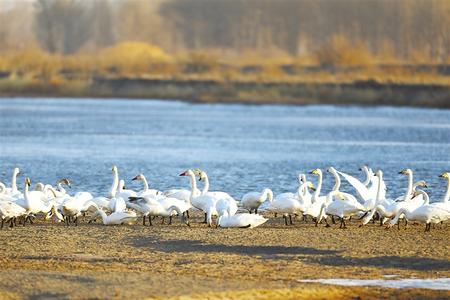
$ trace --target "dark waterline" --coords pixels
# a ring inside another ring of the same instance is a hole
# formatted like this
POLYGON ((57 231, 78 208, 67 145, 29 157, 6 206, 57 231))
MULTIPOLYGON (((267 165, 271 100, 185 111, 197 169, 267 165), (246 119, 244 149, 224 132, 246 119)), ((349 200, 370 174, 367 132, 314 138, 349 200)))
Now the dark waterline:
MULTIPOLYGON (((139 189, 140 185, 130 181, 135 174, 144 173, 154 187, 162 190, 172 187, 188 187, 187 179, 176 176, 184 169, 200 167, 208 172, 212 190, 224 190, 239 198, 245 192, 270 187, 276 192, 295 191, 297 173, 331 166, 362 178, 358 168, 365 163, 375 169, 380 168, 384 171, 390 197, 397 197, 406 190, 406 177, 397 174, 399 170, 408 167, 415 171, 415 179, 427 180, 432 200, 439 200, 445 188, 445 181, 438 178, 439 173, 450 169, 450 110, 380 107, 294 106, 278 105, 196 104, 175 101, 102 99, 52 99, 8 98, 0 100, 0 180, 9 184, 13 166, 19 166, 25 176, 30 176, 33 182, 54 183, 59 177, 69 177, 73 182, 73 191, 87 190, 99 195, 106 195, 111 182, 111 164, 118 164, 120 177, 133 189, 139 189)), ((330 175, 325 175, 325 188, 329 189, 334 183, 330 175)), ((24 177, 19 180, 21 186, 24 177)))

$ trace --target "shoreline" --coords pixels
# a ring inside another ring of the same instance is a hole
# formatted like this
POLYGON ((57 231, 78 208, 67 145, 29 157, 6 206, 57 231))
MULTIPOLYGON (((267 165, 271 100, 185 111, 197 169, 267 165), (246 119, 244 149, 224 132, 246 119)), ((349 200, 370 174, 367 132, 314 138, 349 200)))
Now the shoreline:
POLYGON ((172 225, 162 225, 158 219, 153 226, 143 226, 140 219, 134 225, 106 226, 96 223, 87 224, 89 217, 80 221, 79 226, 69 226, 36 220, 35 224, 0 230, 0 245, 5 252, 1 259, 3 280, 0 284, 0 293, 11 299, 56 295, 60 298, 140 298, 205 299, 241 298, 278 299, 352 298, 377 299, 381 295, 386 298, 411 299, 427 297, 437 299, 448 298, 450 291, 415 288, 397 289, 373 286, 346 286, 299 282, 318 278, 381 279, 395 275, 397 279, 419 278, 424 279, 448 278, 450 263, 447 244, 449 225, 445 223, 426 233, 421 225, 410 224, 407 228, 386 230, 377 224, 369 224, 360 228, 357 221, 349 221, 347 229, 339 229, 338 224, 326 229, 323 224, 316 228, 313 222, 304 223, 300 218, 294 219, 294 225, 285 226, 281 217, 275 218, 267 214, 269 221, 258 228, 250 229, 232 229, 210 228, 201 223, 204 215, 193 212, 190 228, 176 219, 172 225))
POLYGON ((90 83, 84 82, 77 85, 72 82, 57 85, 40 83, 36 84, 24 83, 16 84, 0 82, 0 98, 13 97, 23 97, 40 98, 44 97, 63 98, 100 98, 151 99, 197 103, 240 104, 248 104, 252 105, 267 104, 294 105, 343 105, 445 108, 450 108, 450 85, 434 84, 400 83, 380 83, 373 80, 336 83, 278 82, 199 80, 148 79, 136 78, 94 78, 90 83))

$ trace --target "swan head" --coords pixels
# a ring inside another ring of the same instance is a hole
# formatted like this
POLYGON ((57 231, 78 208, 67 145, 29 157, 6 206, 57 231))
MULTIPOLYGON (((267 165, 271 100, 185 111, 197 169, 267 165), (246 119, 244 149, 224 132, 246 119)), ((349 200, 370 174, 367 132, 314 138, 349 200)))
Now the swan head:
POLYGON ((298 178, 300 185, 301 183, 305 183, 306 181, 306 175, 304 174, 300 174, 299 173, 298 178))
POLYGON ((444 178, 450 179, 450 172, 445 172, 440 175, 439 176, 439 177, 444 178))
POLYGON ((428 188, 428 186, 426 182, 427 181, 421 180, 415 183, 416 188, 418 186, 426 188, 428 188))
POLYGON ((69 187, 70 188, 71 188, 71 184, 70 180, 66 178, 64 178, 60 179, 57 183, 60 183, 65 185, 69 187))
POLYGON ((139 174, 137 175, 131 179, 133 180, 131 181, 139 180, 143 180, 143 174, 139 174))
POLYGON ((306 183, 307 187, 313 191, 317 190, 316 189, 314 185, 311 181, 307 181, 306 183))
POLYGON ((309 172, 311 173, 309 174, 318 175, 322 174, 322 171, 319 169, 315 169, 309 172))
POLYGON ((115 173, 117 172, 117 167, 118 166, 114 165, 112 167, 112 172, 115 173))
POLYGON ((380 170, 378 170, 375 175, 381 180, 383 177, 383 172, 380 170))
POLYGON ((399 174, 407 175, 411 175, 412 174, 412 170, 410 169, 404 169, 400 171, 399 174))
POLYGON ((194 172, 191 170, 187 170, 185 171, 178 175, 181 176, 195 176, 194 172))
POLYGON ((368 172, 369 169, 367 165, 363 165, 363 166, 359 168, 359 172, 360 171, 368 172))
POLYGON ((329 167, 327 170, 327 172, 332 173, 336 172, 336 169, 333 167, 329 167))
POLYGON ((16 176, 20 174, 20 169, 17 167, 15 167, 13 171, 14 175, 16 175, 16 176))
POLYGON ((25 180, 25 185, 29 187, 31 186, 31 181, 29 177, 28 176, 25 180))

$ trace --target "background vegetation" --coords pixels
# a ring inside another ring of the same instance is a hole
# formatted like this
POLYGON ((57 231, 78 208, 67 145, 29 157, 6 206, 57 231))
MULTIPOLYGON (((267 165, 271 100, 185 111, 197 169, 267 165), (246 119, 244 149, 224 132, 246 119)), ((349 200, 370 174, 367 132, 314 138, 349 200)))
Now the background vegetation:
POLYGON ((83 89, 97 79, 135 78, 169 80, 209 80, 229 82, 333 83, 337 84, 365 81, 384 83, 450 85, 450 0, 235 0, 97 0, 93 1, 73 0, 0 0, 0 93, 28 90, 36 91, 49 86, 62 90, 83 89))

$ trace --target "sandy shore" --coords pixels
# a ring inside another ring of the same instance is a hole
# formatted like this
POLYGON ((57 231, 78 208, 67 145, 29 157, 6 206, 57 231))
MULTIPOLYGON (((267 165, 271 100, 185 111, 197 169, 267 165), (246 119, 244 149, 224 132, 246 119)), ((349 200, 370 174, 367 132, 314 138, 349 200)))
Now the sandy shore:
POLYGON ((83 222, 77 227, 38 221, 33 224, 0 231, 0 299, 27 298, 31 299, 72 298, 151 298, 214 299, 229 298, 250 299, 355 298, 374 299, 382 297, 409 298, 450 298, 450 292, 420 289, 392 289, 373 287, 344 287, 297 282, 301 279, 337 278, 380 279, 387 275, 396 275, 400 278, 437 278, 450 277, 450 225, 446 224, 428 233, 423 232, 423 225, 411 225, 406 229, 392 228, 388 230, 373 224, 359 229, 357 222, 352 222, 348 229, 318 227, 296 220, 294 226, 285 226, 281 218, 272 219, 263 226, 255 229, 225 229, 207 228, 197 215, 190 229, 176 220, 173 225, 162 225, 157 221, 153 227, 142 226, 140 222, 129 226, 106 226, 83 222))

